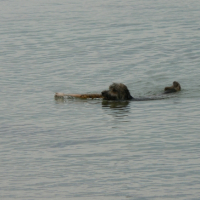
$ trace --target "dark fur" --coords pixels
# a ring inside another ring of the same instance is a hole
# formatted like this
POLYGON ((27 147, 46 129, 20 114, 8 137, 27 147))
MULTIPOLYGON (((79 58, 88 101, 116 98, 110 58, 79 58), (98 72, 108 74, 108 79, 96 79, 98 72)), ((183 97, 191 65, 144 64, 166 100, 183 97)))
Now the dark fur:
POLYGON ((130 95, 130 93, 127 87, 127 86, 121 83, 112 83, 114 84, 110 85, 109 90, 102 91, 102 93, 101 93, 103 97, 103 99, 108 100, 130 100, 134 98, 130 95))
POLYGON ((179 83, 175 81, 174 81, 172 86, 168 87, 165 87, 164 92, 164 94, 176 92, 181 90, 181 87, 179 83))
MULTIPOLYGON (((110 85, 109 90, 105 90, 101 92, 102 95, 104 100, 140 100, 138 101, 146 100, 161 99, 159 98, 144 98, 136 99, 132 97, 126 85, 125 85, 121 83, 112 83, 114 84, 110 85)), ((174 81, 172 86, 170 87, 165 87, 164 92, 164 94, 176 92, 181 90, 181 87, 179 83, 175 81, 174 81)))

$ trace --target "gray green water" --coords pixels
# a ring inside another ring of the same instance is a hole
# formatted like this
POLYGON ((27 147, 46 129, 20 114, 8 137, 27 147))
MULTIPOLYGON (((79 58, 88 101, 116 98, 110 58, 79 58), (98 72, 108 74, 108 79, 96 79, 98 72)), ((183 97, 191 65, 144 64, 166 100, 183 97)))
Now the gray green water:
POLYGON ((104 0, 99 1, 85 0, 56 0, 27 1, 23 0, 0 0, 0 92, 0 199, 7 199, 114 199, 137 199, 141 200, 158 199, 200 199, 200 73, 200 0, 176 0, 160 1, 152 0, 132 1, 104 0), (121 82, 127 85, 134 97, 145 96, 153 96, 161 93, 164 87, 170 85, 174 80, 179 81, 183 89, 180 93, 168 96, 164 100, 139 102, 105 102, 101 100, 89 100, 69 99, 54 101, 54 92, 76 93, 99 92, 105 89, 113 82, 121 82))

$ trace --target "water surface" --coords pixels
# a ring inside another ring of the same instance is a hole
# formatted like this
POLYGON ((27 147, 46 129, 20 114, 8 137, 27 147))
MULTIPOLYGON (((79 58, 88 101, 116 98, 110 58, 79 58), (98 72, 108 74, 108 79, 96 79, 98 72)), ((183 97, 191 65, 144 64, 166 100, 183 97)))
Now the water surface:
POLYGON ((104 0, 100 1, 85 0, 81 1, 46 0, 40 1, 9 1, 0 1, 0 38, 1 42, 0 59, 0 81, 1 85, 0 108, 0 155, 1 199, 110 199, 199 199, 200 177, 200 137, 199 133, 200 125, 199 115, 200 111, 200 85, 199 81, 200 73, 200 2, 196 0, 190 1, 186 0, 178 1, 170 0, 165 2, 153 0, 133 1, 104 0), (98 93, 107 88, 113 82, 121 82, 127 85, 133 97, 161 95, 164 87, 170 85, 175 80, 180 82, 183 89, 179 93, 167 96, 164 100, 137 102, 108 102, 100 100, 84 100, 76 99, 54 100, 54 92, 77 93, 98 93))

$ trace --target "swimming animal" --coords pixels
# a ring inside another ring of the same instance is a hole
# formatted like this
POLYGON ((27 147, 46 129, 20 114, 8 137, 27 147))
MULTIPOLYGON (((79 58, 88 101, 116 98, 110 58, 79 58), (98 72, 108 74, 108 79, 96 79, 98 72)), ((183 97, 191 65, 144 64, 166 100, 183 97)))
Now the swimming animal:
MULTIPOLYGON (((163 99, 163 97, 159 97, 143 98, 136 98, 132 97, 127 87, 127 86, 122 83, 114 83, 110 85, 108 90, 105 90, 100 93, 102 94, 71 94, 57 93, 55 94, 55 98, 61 98, 65 96, 71 97, 75 97, 85 99, 90 98, 94 99, 95 98, 102 98, 105 100, 132 100, 139 101, 150 100, 154 100, 163 99)), ((177 92, 181 90, 181 88, 180 84, 176 81, 174 81, 172 86, 164 88, 164 93, 162 94, 165 94, 177 92)))
MULTIPOLYGON (((109 90, 105 90, 101 93, 103 97, 103 99, 108 100, 133 100, 138 101, 147 100, 151 100, 162 99, 158 97, 146 98, 136 98, 132 97, 126 85, 125 85, 121 83, 113 83, 113 84, 109 86, 109 90)), ((172 86, 164 88, 164 94, 172 93, 177 92, 181 90, 181 88, 180 84, 176 81, 174 81, 172 86)), ((162 98, 163 100, 163 97, 162 98)))

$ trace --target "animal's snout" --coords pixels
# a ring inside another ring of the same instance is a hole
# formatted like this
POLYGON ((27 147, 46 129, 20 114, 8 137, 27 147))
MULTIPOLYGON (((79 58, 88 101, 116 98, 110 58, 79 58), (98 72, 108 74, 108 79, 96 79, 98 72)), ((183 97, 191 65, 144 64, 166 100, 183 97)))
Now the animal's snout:
POLYGON ((103 91, 101 92, 102 96, 105 96, 107 92, 108 91, 103 91))

